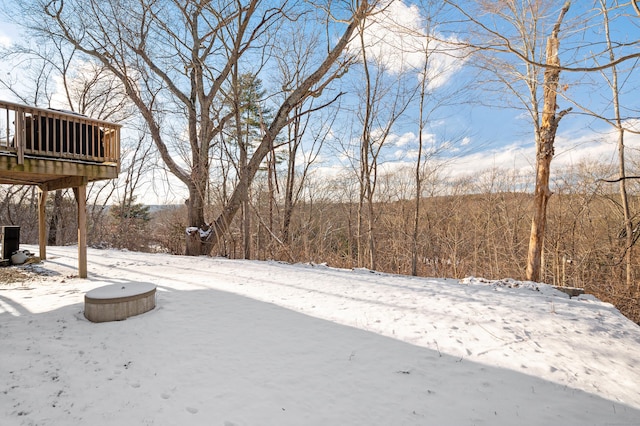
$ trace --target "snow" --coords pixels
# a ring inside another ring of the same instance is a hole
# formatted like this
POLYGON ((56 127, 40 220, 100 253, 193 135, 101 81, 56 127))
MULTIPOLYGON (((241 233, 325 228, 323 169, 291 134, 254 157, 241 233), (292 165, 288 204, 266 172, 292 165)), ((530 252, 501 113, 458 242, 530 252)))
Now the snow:
POLYGON ((125 284, 117 284, 105 285, 91 290, 86 293, 86 297, 93 299, 108 299, 123 298, 141 295, 157 289, 155 285, 150 283, 144 283, 132 282, 125 284))
POLYGON ((206 238, 211 234, 212 230, 211 226, 206 230, 204 230, 198 227, 186 227, 185 231, 187 235, 193 235, 198 234, 200 238, 206 238))
POLYGON ((77 247, 48 247, 48 261, 19 268, 32 273, 29 281, 0 284, 0 425, 372 425, 640 425, 640 329, 611 306, 592 297, 571 298, 545 285, 502 280, 503 285, 477 278, 463 280, 404 277, 365 270, 339 270, 326 265, 248 261, 88 249, 89 279, 76 279, 77 247), (94 324, 82 317, 84 293, 104 285, 128 285, 134 282, 157 286, 157 308, 124 321, 94 324))

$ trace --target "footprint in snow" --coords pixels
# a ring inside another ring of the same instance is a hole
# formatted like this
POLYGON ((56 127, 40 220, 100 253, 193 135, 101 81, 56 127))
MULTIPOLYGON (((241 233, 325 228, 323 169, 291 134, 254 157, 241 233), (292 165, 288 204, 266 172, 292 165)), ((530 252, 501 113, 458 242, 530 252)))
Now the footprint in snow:
POLYGON ((196 408, 190 407, 186 407, 186 411, 187 411, 192 414, 194 414, 198 413, 198 409, 196 408))

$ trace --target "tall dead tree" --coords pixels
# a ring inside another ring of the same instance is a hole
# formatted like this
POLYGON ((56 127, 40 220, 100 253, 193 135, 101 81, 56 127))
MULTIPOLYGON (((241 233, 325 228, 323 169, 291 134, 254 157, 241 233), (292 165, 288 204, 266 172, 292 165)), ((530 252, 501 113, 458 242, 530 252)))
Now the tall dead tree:
POLYGON ((560 62, 558 53, 559 45, 559 33, 562 22, 571 5, 571 1, 566 1, 561 10, 552 32, 547 41, 546 50, 546 64, 553 66, 545 68, 543 84, 543 107, 539 138, 536 148, 536 176, 533 206, 533 216, 529 244, 526 274, 527 280, 539 281, 541 273, 541 261, 544 244, 544 236, 546 224, 547 203, 552 193, 549 187, 550 173, 550 168, 554 153, 554 142, 559 122, 563 116, 567 114, 569 110, 558 111, 557 96, 560 74, 560 62))
MULTIPOLYGON (((533 214, 526 268, 527 279, 543 280, 543 253, 547 203, 551 193, 549 186, 550 165, 554 154, 555 136, 559 121, 568 111, 557 111, 558 84, 560 72, 585 73, 613 69, 618 65, 638 58, 637 41, 620 41, 613 44, 625 53, 614 58, 605 51, 593 52, 592 47, 598 45, 585 39, 591 26, 584 20, 576 26, 574 35, 582 34, 582 39, 572 45, 573 64, 561 66, 558 57, 560 27, 570 6, 570 1, 564 2, 548 40, 545 54, 539 59, 535 56, 537 36, 541 28, 542 19, 548 15, 548 9, 554 6, 554 2, 547 0, 487 0, 466 2, 446 0, 448 4, 463 15, 471 24, 471 33, 477 32, 480 37, 472 37, 464 43, 470 48, 489 53, 489 59, 482 67, 495 73, 495 81, 503 83, 525 106, 533 120, 536 145, 536 175, 533 214), (528 86, 531 99, 526 99, 522 91, 513 86, 510 75, 514 75, 528 86), (538 108, 538 75, 541 70, 545 70, 542 83, 543 92, 542 109, 538 108), (515 72, 515 59, 520 61, 526 66, 526 73, 515 72), (578 59, 580 49, 588 50, 583 59, 578 59), (597 60, 605 56, 609 56, 604 64, 597 60), (516 30, 515 35, 508 32, 511 27, 516 30), (479 11, 474 9, 474 5, 480 5, 479 11), (506 68, 498 66, 504 63, 508 64, 506 68), (502 14, 506 9, 511 16, 502 14), (503 62, 500 57, 508 59, 503 62)), ((629 3, 621 4, 615 2, 620 16, 628 15, 629 3)), ((637 12, 637 1, 631 2, 637 12)), ((581 4, 582 10, 587 6, 581 4)), ((585 105, 579 105, 582 110, 585 105)))

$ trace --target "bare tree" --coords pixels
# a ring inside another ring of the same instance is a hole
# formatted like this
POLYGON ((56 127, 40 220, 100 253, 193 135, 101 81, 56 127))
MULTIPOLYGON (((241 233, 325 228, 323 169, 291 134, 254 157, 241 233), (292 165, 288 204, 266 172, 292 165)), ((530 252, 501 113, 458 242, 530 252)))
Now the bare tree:
POLYGON ((433 114, 442 106, 452 103, 456 96, 453 90, 441 96, 436 96, 437 82, 441 79, 447 80, 453 73, 455 67, 464 60, 464 52, 448 51, 446 45, 437 40, 435 17, 443 11, 443 3, 426 1, 421 7, 427 18, 424 33, 409 32, 412 36, 417 38, 419 50, 414 52, 422 56, 422 68, 416 70, 418 75, 417 96, 418 108, 417 127, 418 149, 414 171, 415 201, 413 212, 413 228, 411 234, 411 275, 418 276, 419 240, 421 227, 422 213, 423 183, 428 179, 434 176, 439 168, 433 160, 446 148, 446 143, 438 144, 435 135, 431 138, 426 133, 433 114), (450 55, 456 58, 454 67, 441 66, 442 58, 450 55))
MULTIPOLYGON (((286 165, 284 183, 281 230, 281 241, 286 247, 291 245, 291 223, 295 208, 300 199, 312 166, 315 162, 339 114, 339 106, 335 107, 336 101, 342 96, 342 92, 321 97, 311 97, 294 108, 291 112, 284 137, 285 159, 286 165), (328 110, 329 105, 338 110, 328 110)), ((282 32, 276 55, 278 66, 278 82, 284 89, 282 96, 286 96, 292 89, 300 84, 317 58, 315 50, 321 42, 317 34, 304 26, 303 28, 292 28, 282 32), (310 34, 304 41, 300 36, 300 32, 310 34)))
MULTIPOLYGON (((637 275, 634 271, 634 247, 640 235, 640 227, 634 225, 634 217, 631 206, 633 198, 629 193, 630 182, 640 177, 631 175, 627 172, 627 157, 626 136, 640 133, 634 115, 634 104, 638 87, 636 80, 632 77, 637 71, 638 61, 627 61, 623 63, 619 62, 620 50, 624 51, 626 45, 614 39, 614 30, 620 20, 625 18, 628 3, 610 2, 601 0, 598 15, 602 17, 603 32, 606 49, 604 53, 604 60, 615 65, 601 69, 601 74, 611 92, 611 99, 607 107, 612 107, 612 115, 602 111, 598 111, 592 106, 588 106, 576 102, 577 106, 587 114, 609 124, 614 130, 616 136, 617 156, 618 163, 617 170, 617 178, 599 180, 602 182, 617 183, 620 196, 620 203, 614 203, 617 207, 616 215, 622 215, 623 226, 618 235, 619 239, 624 241, 620 263, 624 258, 626 290, 632 293, 640 291, 640 284, 634 284, 634 279, 637 275)), ((632 2, 637 13, 638 9, 637 2, 632 2)))
MULTIPOLYGON (((621 237, 625 240, 624 254, 626 266, 626 284, 628 289, 632 291, 633 283, 633 269, 632 265, 633 261, 634 231, 633 222, 631 216, 629 198, 627 190, 627 179, 625 153, 625 127, 621 113, 621 95, 620 97, 621 84, 618 77, 618 67, 615 65, 609 69, 609 76, 603 70, 602 74, 611 90, 612 94, 613 119, 612 124, 617 134, 618 167, 619 190, 621 201, 621 206, 624 224, 624 229, 621 233, 621 237)), ((609 8, 605 0, 600 0, 600 9, 603 17, 604 33, 610 62, 615 62, 616 55, 610 32, 610 25, 609 8)), ((638 5, 634 0, 633 4, 637 11, 638 5)), ((640 292, 640 282, 635 290, 640 292)))
POLYGON ((474 38, 465 42, 467 47, 478 49, 479 54, 475 63, 492 76, 490 82, 498 84, 502 89, 499 93, 499 101, 510 105, 510 101, 500 94, 506 89, 518 102, 520 108, 524 108, 533 125, 534 140, 536 145, 536 173, 533 214, 526 274, 528 279, 538 280, 540 275, 547 201, 551 193, 549 186, 550 165, 554 152, 553 146, 559 121, 569 110, 557 112, 556 98, 559 84, 560 66, 558 50, 560 27, 571 3, 567 0, 561 8, 557 19, 551 29, 546 46, 546 51, 542 51, 540 44, 547 30, 545 20, 555 4, 539 0, 518 1, 514 0, 502 1, 487 0, 478 3, 480 9, 472 10, 453 2, 448 2, 473 24, 474 38), (483 16, 496 17, 492 19, 482 20, 483 16), (542 88, 542 100, 539 92, 542 88))
POLYGON ((252 73, 241 74, 236 63, 231 74, 230 95, 231 109, 234 113, 231 120, 232 125, 230 138, 239 152, 236 164, 236 174, 239 178, 238 187, 243 188, 241 196, 241 229, 243 245, 243 258, 251 259, 251 225, 250 202, 250 185, 247 180, 248 176, 246 170, 253 143, 259 138, 260 134, 255 132, 264 124, 260 112, 261 108, 260 104, 263 96, 260 80, 252 73))
POLYGON ((384 7, 371 20, 362 20, 358 28, 359 44, 362 68, 362 81, 364 86, 359 92, 361 106, 357 114, 361 128, 359 140, 359 149, 358 178, 360 189, 359 193, 357 230, 358 238, 358 266, 365 266, 365 254, 369 254, 366 264, 370 268, 375 270, 377 261, 376 250, 376 225, 375 196, 377 184, 378 172, 386 142, 395 124, 409 106, 415 93, 415 85, 410 85, 403 79, 408 75, 402 66, 397 70, 389 70, 392 65, 388 58, 370 51, 379 43, 371 33, 389 23, 384 7))
MULTIPOLYGON (((520 60, 530 72, 524 73, 531 94, 536 93, 537 78, 531 78, 545 70, 543 85, 543 103, 541 111, 536 97, 532 95, 529 110, 534 122, 537 150, 536 167, 537 171, 534 214, 530 238, 530 247, 527 265, 527 278, 536 280, 541 278, 541 265, 543 246, 545 211, 548 199, 551 194, 548 184, 547 170, 553 156, 553 142, 559 121, 568 111, 555 111, 557 94, 569 86, 559 86, 558 79, 561 71, 580 73, 606 70, 639 57, 639 53, 633 51, 638 41, 615 43, 616 47, 621 48, 622 54, 616 57, 611 57, 606 49, 601 48, 586 37, 576 40, 567 54, 569 65, 561 65, 558 56, 559 39, 555 36, 571 2, 565 2, 561 8, 557 21, 553 27, 547 45, 549 49, 539 59, 536 55, 535 38, 527 38, 535 43, 522 42, 527 34, 535 35, 545 31, 538 18, 543 17, 542 8, 553 3, 536 0, 528 0, 524 2, 486 0, 479 3, 483 10, 490 12, 489 16, 474 12, 469 2, 446 2, 471 22, 482 37, 465 41, 464 45, 486 52, 493 52, 492 58, 509 57, 507 63, 513 66, 520 60), (496 24, 494 20, 483 18, 496 16, 503 20, 502 10, 511 10, 512 19, 507 19, 507 25, 517 30, 515 36, 496 24), (600 58, 607 58, 602 64, 600 58), (586 53, 580 56, 581 49, 586 53)), ((574 34, 584 34, 585 28, 589 28, 588 22, 581 20, 575 28, 574 34)), ((511 89, 517 97, 526 101, 521 92, 511 89)), ((632 2, 635 9, 637 3, 632 2)), ((593 18, 586 15, 586 19, 593 18)))
MULTIPOLYGON (((569 110, 564 110, 557 113, 557 96, 560 72, 559 68, 547 68, 544 73, 543 105, 540 129, 540 137, 536 145, 536 178, 534 194, 534 209, 530 235, 526 275, 529 280, 540 281, 541 263, 541 256, 544 245, 544 235, 546 224, 547 203, 551 193, 549 188, 550 166, 554 153, 554 143, 559 121, 569 110)), ((546 63, 556 66, 560 64, 558 53, 559 45, 559 33, 562 22, 571 5, 571 1, 566 1, 561 10, 555 25, 547 41, 546 54, 546 63)))
MULTIPOLYGON (((318 93, 344 72, 351 60, 342 55, 356 26, 371 10, 372 6, 366 1, 356 2, 344 21, 344 31, 319 65, 283 100, 244 170, 244 175, 215 221, 206 224, 204 210, 210 166, 209 152, 212 144, 234 112, 221 113, 216 107, 223 96, 222 90, 235 65, 254 60, 274 26, 296 13, 294 5, 285 2, 275 7, 269 2, 221 0, 210 2, 169 0, 132 2, 123 0, 51 2, 40 0, 25 11, 39 17, 28 24, 32 30, 66 41, 84 54, 98 61, 119 78, 128 95, 145 119, 156 147, 165 165, 188 189, 188 224, 198 231, 188 233, 186 253, 193 255, 208 253, 227 230, 241 203, 245 192, 279 132, 287 124, 290 111, 310 96, 318 93), (183 129, 171 141, 167 126, 183 129), (187 155, 187 163, 181 162, 175 154, 180 151, 187 155)), ((330 17, 340 13, 330 2, 330 17)))

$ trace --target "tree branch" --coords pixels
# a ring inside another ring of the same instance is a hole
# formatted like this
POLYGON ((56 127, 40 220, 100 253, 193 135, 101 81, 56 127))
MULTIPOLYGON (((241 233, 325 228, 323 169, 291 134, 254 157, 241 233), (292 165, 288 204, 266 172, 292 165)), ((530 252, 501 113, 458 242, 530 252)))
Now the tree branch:
POLYGON ((597 182, 616 183, 617 183, 624 180, 636 179, 640 179, 640 176, 624 176, 626 177, 621 177, 617 179, 611 179, 613 180, 605 179, 598 179, 597 182))
MULTIPOLYGON (((483 30, 500 41, 493 45, 477 45, 470 43, 452 43, 449 41, 441 40, 450 44, 459 45, 463 48, 470 48, 478 50, 491 50, 501 52, 508 52, 515 55, 525 62, 533 66, 541 67, 547 69, 571 72, 592 72, 605 70, 620 64, 631 59, 640 58, 640 52, 630 54, 626 55, 602 65, 598 65, 587 67, 571 67, 559 65, 538 62, 530 58, 517 49, 513 47, 510 39, 504 35, 490 28, 459 5, 457 1, 449 0, 444 0, 461 13, 467 19, 474 24, 478 26, 483 30)), ((637 0, 632 0, 632 4, 640 17, 640 7, 637 0)), ((566 10, 567 5, 567 1, 561 10, 561 13, 566 10)), ((559 30, 555 25, 553 31, 559 30)))

